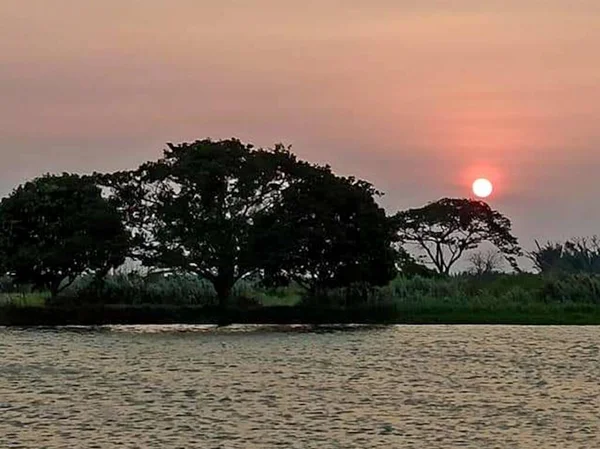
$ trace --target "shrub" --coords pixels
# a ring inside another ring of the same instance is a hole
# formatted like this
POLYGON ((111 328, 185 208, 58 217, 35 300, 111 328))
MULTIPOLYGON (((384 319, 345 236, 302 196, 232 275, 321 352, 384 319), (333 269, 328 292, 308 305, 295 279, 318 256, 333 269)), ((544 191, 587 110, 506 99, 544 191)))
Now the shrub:
POLYGON ((540 293, 540 298, 546 302, 571 302, 600 304, 600 276, 589 274, 576 274, 572 275, 547 278, 540 293))
POLYGON ((66 303, 85 304, 128 304, 132 305, 145 304, 198 305, 204 305, 213 304, 215 295, 214 291, 210 285, 196 276, 186 275, 169 276, 165 275, 151 275, 143 276, 137 273, 111 275, 102 280, 98 280, 92 276, 82 277, 63 295, 55 299, 54 303, 62 304, 66 303))

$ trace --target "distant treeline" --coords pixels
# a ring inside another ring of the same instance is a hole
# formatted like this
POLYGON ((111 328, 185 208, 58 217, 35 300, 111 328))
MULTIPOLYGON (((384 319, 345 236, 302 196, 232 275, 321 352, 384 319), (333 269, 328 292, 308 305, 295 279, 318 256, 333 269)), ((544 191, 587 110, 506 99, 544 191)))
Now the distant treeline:
MULTIPOLYGON (((468 257, 470 270, 482 276, 508 267, 519 272, 517 257, 524 255, 513 233, 510 220, 484 202, 468 199, 444 198, 421 207, 388 215, 377 202, 378 192, 372 184, 355 178, 336 175, 331 168, 303 161, 281 144, 271 149, 256 148, 233 139, 219 141, 205 140, 168 146, 160 160, 144 163, 134 170, 111 173, 44 175, 18 187, 0 203, 0 269, 7 284, 49 292, 54 299, 85 276, 88 291, 106 291, 106 277, 130 258, 154 272, 196 277, 214 290, 219 306, 225 308, 239 282, 260 283, 266 290, 292 284, 312 298, 325 298, 330 290, 355 288, 359 291, 387 285, 397 276, 444 277, 455 271, 458 262, 468 257), (495 250, 474 252, 485 241, 495 250)), ((600 272, 600 245, 596 239, 581 239, 563 243, 540 244, 529 256, 540 272, 600 272)))

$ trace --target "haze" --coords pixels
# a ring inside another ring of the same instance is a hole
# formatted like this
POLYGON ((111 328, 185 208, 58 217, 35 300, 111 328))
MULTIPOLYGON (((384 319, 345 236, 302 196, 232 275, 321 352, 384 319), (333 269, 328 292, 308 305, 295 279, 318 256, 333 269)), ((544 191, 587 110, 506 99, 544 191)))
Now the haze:
POLYGON ((597 176, 600 159, 600 64, 597 54, 600 43, 600 3, 596 0, 451 0, 278 1, 264 0, 105 0, 97 3, 78 0, 3 0, 0 4, 0 158, 0 192, 5 195, 19 182, 46 172, 126 169, 160 155, 166 141, 235 137, 267 147, 279 141, 292 145, 301 158, 330 163, 339 174, 353 174, 372 182, 387 195, 381 200, 390 211, 421 205, 444 196, 469 196, 471 181, 480 176, 492 179, 496 190, 489 203, 511 217, 524 246, 529 248, 534 240, 600 233, 597 176))

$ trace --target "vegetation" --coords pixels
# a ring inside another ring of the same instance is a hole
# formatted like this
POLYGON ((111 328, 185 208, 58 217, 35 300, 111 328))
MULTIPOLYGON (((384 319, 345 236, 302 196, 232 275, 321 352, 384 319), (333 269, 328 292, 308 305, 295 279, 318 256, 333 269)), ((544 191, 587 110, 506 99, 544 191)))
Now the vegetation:
POLYGON ((258 271, 263 256, 257 243, 264 229, 256 223, 271 211, 281 196, 283 190, 290 182, 290 168, 294 163, 294 157, 282 147, 269 151, 254 148, 234 139, 216 142, 205 140, 187 144, 169 146, 159 161, 146 163, 136 170, 102 178, 113 188, 113 197, 119 204, 127 226, 135 236, 132 254, 148 266, 196 274, 211 283, 216 291, 221 305, 225 306, 235 282, 258 271))
POLYGON ((548 242, 542 245, 536 241, 536 250, 529 253, 529 257, 534 263, 536 269, 542 273, 591 273, 600 274, 600 239, 597 237, 587 238, 586 237, 570 239, 563 243, 548 242))
POLYGON ((225 321, 267 323, 329 323, 333 322, 392 323, 449 323, 600 324, 600 277, 592 275, 570 275, 563 277, 548 277, 524 273, 518 274, 466 275, 430 278, 400 276, 384 287, 368 288, 359 285, 323 291, 316 296, 308 296, 305 290, 292 284, 286 287, 266 288, 259 280, 242 282, 234 289, 228 310, 223 311, 217 307, 217 297, 211 284, 191 276, 175 276, 153 275, 147 278, 138 274, 109 276, 101 291, 90 289, 94 284, 81 281, 74 284, 56 300, 39 294, 1 294, 0 324, 61 324, 152 323, 216 323, 225 321))
POLYGON ((265 281, 284 285, 292 281, 302 286, 313 295, 328 289, 342 287, 357 283, 380 286, 388 283, 395 275, 396 252, 393 247, 394 230, 384 211, 375 201, 374 197, 377 193, 369 183, 349 178, 336 177, 327 167, 302 166, 298 172, 297 181, 284 190, 282 199, 258 225, 265 230, 264 239, 259 242, 260 253, 268 255, 264 258, 265 281))
POLYGON ((400 242, 405 245, 415 246, 424 253, 423 259, 433 266, 438 273, 448 275, 466 251, 476 249, 482 242, 488 242, 494 245, 504 255, 514 268, 517 268, 516 259, 521 253, 517 238, 512 235, 511 230, 512 226, 510 220, 482 201, 445 198, 420 208, 399 212, 395 217, 400 242))
POLYGON ((76 175, 65 174, 61 176, 46 176, 38 178, 19 187, 0 203, 0 254, 5 271, 13 277, 16 283, 25 284, 29 283, 39 290, 47 289, 54 297, 71 284, 84 272, 93 273, 101 277, 124 262, 129 239, 116 208, 101 196, 101 191, 90 178, 83 178, 76 175))
POLYGON ((482 201, 447 198, 390 216, 376 203, 380 193, 367 181, 335 175, 330 168, 301 161, 287 148, 259 149, 234 139, 219 141, 204 140, 169 146, 162 158, 129 171, 105 174, 42 176, 19 187, 0 203, 0 324, 98 324, 110 322, 355 322, 468 323, 600 323, 600 242, 595 238, 543 243, 526 255, 534 262, 537 273, 522 273, 516 260, 522 254, 509 219, 482 201), (137 263, 135 271, 122 268, 126 259, 137 263), (493 247, 486 252, 479 249, 484 243, 493 247), (513 273, 506 272, 505 260, 513 273))

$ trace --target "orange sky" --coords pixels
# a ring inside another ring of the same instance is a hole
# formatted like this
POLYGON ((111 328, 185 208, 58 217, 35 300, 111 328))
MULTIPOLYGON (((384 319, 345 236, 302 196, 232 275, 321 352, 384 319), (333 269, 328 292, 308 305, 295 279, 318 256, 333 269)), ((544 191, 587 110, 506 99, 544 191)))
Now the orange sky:
POLYGON ((1 0, 0 5, 0 157, 0 190, 4 193, 23 180, 47 171, 89 171, 127 168, 159 155, 165 142, 236 136, 263 146, 285 141, 307 160, 330 162, 338 172, 366 178, 388 193, 382 202, 391 210, 416 206, 443 196, 468 196, 470 183, 479 176, 490 177, 497 187, 491 203, 511 217, 525 246, 531 246, 533 238, 553 238, 600 233, 597 170, 600 165, 600 0, 322 0, 295 2, 281 0, 105 0, 96 3, 77 0, 1 0))

